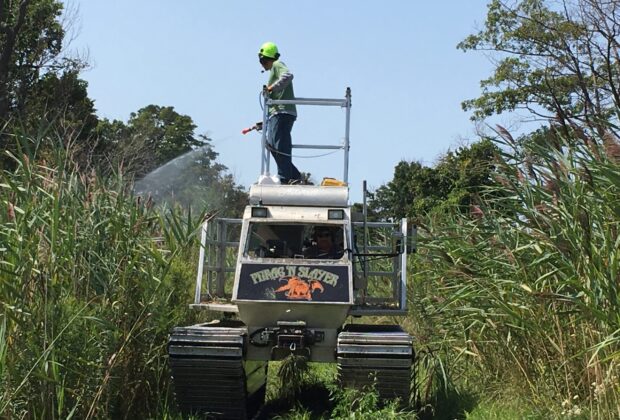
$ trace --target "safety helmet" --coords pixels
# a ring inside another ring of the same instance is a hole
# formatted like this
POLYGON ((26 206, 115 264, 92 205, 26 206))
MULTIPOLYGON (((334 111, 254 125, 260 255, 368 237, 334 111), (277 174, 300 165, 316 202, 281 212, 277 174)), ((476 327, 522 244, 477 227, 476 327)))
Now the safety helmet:
POLYGON ((278 59, 279 55, 277 46, 272 42, 265 42, 261 47, 258 54, 263 57, 274 59, 278 59))

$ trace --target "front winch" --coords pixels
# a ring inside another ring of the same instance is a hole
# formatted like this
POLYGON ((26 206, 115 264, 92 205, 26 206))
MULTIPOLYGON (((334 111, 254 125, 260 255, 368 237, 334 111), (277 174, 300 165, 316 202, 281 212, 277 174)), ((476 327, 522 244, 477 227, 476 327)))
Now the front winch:
POLYGON ((316 343, 324 341, 325 332, 307 329, 305 321, 279 321, 276 328, 270 327, 262 328, 252 333, 250 337, 250 344, 261 347, 272 346, 271 355, 271 360, 282 360, 291 354, 303 356, 309 358, 311 353, 310 346, 316 343))

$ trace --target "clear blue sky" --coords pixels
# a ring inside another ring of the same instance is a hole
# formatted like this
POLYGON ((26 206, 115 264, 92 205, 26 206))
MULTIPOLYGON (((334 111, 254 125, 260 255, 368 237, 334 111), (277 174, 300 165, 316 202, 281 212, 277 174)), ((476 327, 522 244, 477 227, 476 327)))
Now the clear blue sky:
MULTIPOLYGON (((256 56, 260 45, 269 40, 278 44, 283 60, 293 73, 296 96, 342 98, 349 85, 353 93, 350 166, 351 197, 356 201, 361 199, 361 184, 365 178, 373 189, 391 180, 395 166, 400 160, 417 161, 432 165, 439 155, 467 140, 475 140, 474 126, 460 106, 461 101, 480 95, 479 81, 490 74, 492 65, 484 55, 474 52, 464 53, 456 48, 457 43, 483 25, 487 0, 409 1, 322 0, 273 2, 188 0, 180 1, 146 0, 70 0, 78 9, 78 35, 70 48, 88 52, 92 67, 83 73, 99 116, 126 121, 130 113, 150 104, 173 106, 180 113, 190 115, 198 127, 197 131, 211 137, 220 162, 226 165, 239 183, 247 187, 256 180, 260 170, 260 141, 256 132, 243 137, 239 130, 262 118, 257 96, 268 75, 262 73, 256 56)), ((293 143, 340 144, 344 134, 344 111, 336 108, 317 108, 302 107, 293 132, 293 143)), ((294 158, 299 170, 311 172, 319 181, 323 176, 342 177, 342 153, 321 159, 294 158)), ((298 150, 294 154, 313 155, 318 152, 298 150)))

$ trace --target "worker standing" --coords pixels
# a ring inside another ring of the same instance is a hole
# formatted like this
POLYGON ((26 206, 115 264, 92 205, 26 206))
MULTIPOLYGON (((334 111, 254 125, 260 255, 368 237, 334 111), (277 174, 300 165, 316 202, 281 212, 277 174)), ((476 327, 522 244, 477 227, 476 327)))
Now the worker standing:
MULTIPOLYGON (((292 146, 291 131, 297 116, 296 107, 292 104, 285 105, 272 105, 269 110, 268 131, 268 140, 271 152, 278 166, 278 174, 281 184, 295 184, 302 183, 302 178, 299 171, 292 162, 292 146)), ((294 94, 292 81, 293 75, 283 62, 279 60, 280 55, 277 46, 272 42, 267 42, 262 45, 258 54, 260 63, 264 70, 270 72, 266 88, 271 99, 278 100, 294 100, 294 94)))

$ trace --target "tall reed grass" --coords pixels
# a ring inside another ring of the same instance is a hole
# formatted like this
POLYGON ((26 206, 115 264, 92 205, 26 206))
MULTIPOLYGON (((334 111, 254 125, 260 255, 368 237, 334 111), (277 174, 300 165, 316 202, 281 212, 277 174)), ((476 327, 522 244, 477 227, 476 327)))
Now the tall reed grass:
POLYGON ((498 140, 503 151, 495 163, 497 184, 478 200, 478 205, 470 215, 459 212, 435 214, 423 228, 419 247, 422 256, 416 282, 417 290, 410 298, 415 309, 418 334, 429 347, 445 355, 443 375, 478 388, 482 382, 493 384, 498 395, 517 390, 549 414, 566 415, 583 413, 598 418, 620 418, 620 386, 618 365, 620 361, 620 303, 618 299, 620 279, 620 164, 610 152, 609 141, 585 141, 576 137, 549 136, 541 141, 516 141, 503 129, 498 140))
POLYGON ((0 418, 118 418, 159 417, 168 407, 168 375, 165 360, 165 342, 171 326, 188 321, 187 303, 190 299, 193 270, 186 261, 193 248, 193 234, 200 217, 182 216, 181 211, 157 211, 150 201, 133 196, 121 176, 104 179, 94 174, 85 175, 74 170, 60 151, 56 160, 49 164, 25 155, 13 158, 18 166, 14 171, 0 173, 0 418))

